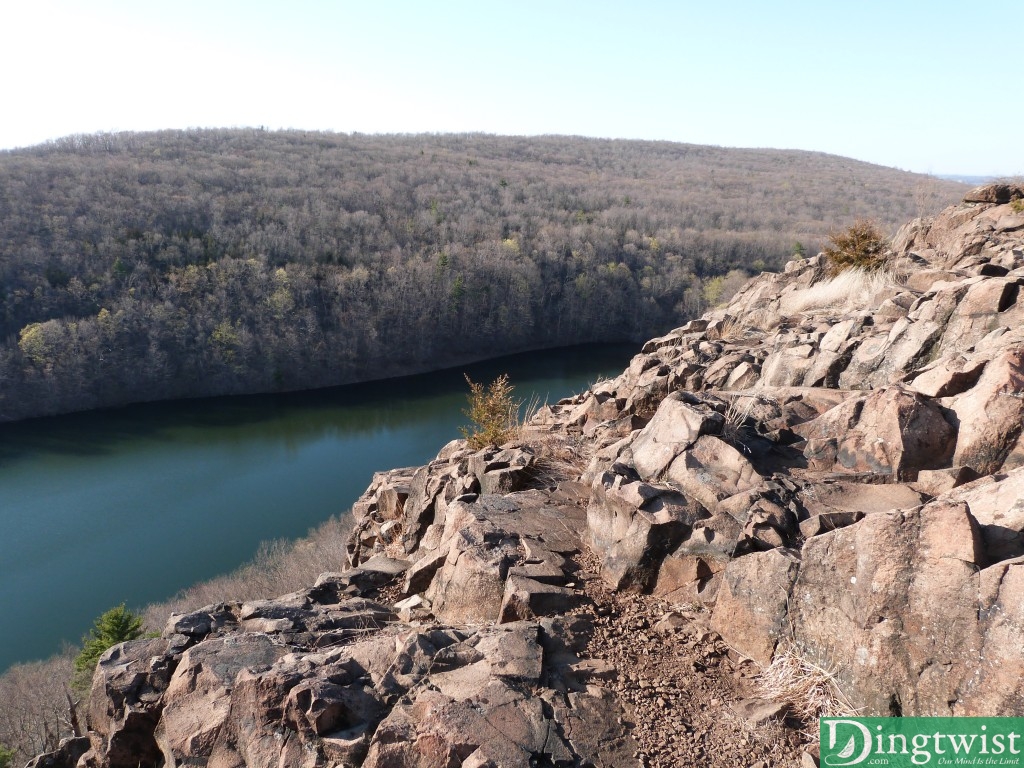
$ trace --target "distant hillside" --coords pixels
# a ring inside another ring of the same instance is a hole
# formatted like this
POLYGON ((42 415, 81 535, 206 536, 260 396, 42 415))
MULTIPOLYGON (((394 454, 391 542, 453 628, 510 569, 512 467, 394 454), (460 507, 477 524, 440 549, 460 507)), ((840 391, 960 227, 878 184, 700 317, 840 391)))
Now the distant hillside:
POLYGON ((154 399, 317 387, 422 370, 501 353, 582 342, 644 338, 701 312, 748 271, 780 267, 798 241, 812 251, 827 230, 863 216, 890 226, 957 200, 964 190, 959 184, 817 153, 559 137, 519 138, 472 135, 371 136, 244 130, 75 136, 33 148, 0 153, 0 421, 154 399))

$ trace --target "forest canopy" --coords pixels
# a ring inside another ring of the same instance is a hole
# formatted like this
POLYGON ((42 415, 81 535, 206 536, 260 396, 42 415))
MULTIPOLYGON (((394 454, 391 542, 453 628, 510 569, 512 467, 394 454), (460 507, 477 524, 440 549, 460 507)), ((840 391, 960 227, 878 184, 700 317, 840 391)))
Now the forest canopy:
POLYGON ((587 342, 638 339, 664 332, 707 307, 747 274, 782 267, 798 242, 814 250, 830 230, 862 218, 890 227, 959 199, 962 185, 814 152, 720 148, 660 142, 476 135, 360 135, 239 129, 82 135, 0 155, 0 421, 155 399, 312 388, 421 371, 504 353, 587 342))

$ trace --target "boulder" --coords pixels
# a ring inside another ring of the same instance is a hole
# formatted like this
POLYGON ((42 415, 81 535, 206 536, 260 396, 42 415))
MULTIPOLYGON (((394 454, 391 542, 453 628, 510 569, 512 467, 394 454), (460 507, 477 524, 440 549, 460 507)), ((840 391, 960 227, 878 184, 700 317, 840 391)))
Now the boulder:
POLYGON ((185 614, 171 614, 161 635, 183 650, 187 646, 200 641, 209 635, 231 626, 237 625, 240 603, 219 603, 185 614))
POLYGON ((161 760, 161 752, 153 734, 161 715, 163 699, 175 667, 174 660, 166 655, 169 645, 168 640, 160 638, 136 640, 116 645, 101 655, 94 674, 88 704, 88 717, 91 745, 89 765, 117 768, 135 768, 141 763, 153 764, 161 760))
POLYGON ((961 680, 952 709, 956 716, 1018 715, 1024 698, 1024 663, 1019 652, 1021 638, 1024 633, 1024 558, 1019 557, 990 566, 981 571, 978 578, 980 597, 978 603, 979 643, 965 646, 961 680))
POLYGON ((990 476, 960 487, 951 492, 945 498, 949 502, 963 502, 979 525, 984 547, 984 556, 990 563, 1024 555, 1024 467, 1002 475, 990 476))
POLYGON ((801 557, 793 550, 773 549, 765 552, 750 554, 731 561, 724 571, 710 626, 722 636, 723 640, 743 655, 763 666, 770 664, 777 644, 788 635, 786 623, 790 591, 799 571, 801 557))
POLYGON ((811 468, 826 471, 868 473, 890 476, 897 480, 914 480, 920 470, 940 468, 949 464, 956 441, 956 431, 946 420, 938 406, 927 398, 899 387, 889 387, 868 395, 847 401, 810 422, 795 427, 794 431, 808 439, 804 453, 811 468))
POLYGON ((1012 184, 1003 184, 999 183, 979 186, 974 188, 965 195, 963 199, 964 203, 979 203, 1002 204, 1008 203, 1012 200, 1024 198, 1024 186, 1012 184))
POLYGON ((918 478, 911 486, 916 490, 933 497, 940 496, 955 488, 978 479, 979 474, 969 467, 951 467, 946 469, 934 470, 921 470, 918 474, 918 478))
POLYGON ((541 700, 517 692, 497 681, 484 690, 478 698, 461 702, 452 700, 439 691, 422 691, 413 704, 396 706, 375 733, 364 767, 369 768, 412 765, 489 765, 528 768, 536 757, 545 757, 549 765, 572 756, 568 746, 554 734, 550 735, 541 700))
POLYGON ((609 472, 602 475, 594 482, 587 510, 586 542, 601 561, 601 576, 612 588, 644 590, 650 586, 664 557, 679 545, 697 521, 708 516, 707 511, 697 502, 670 488, 641 482, 625 482, 623 477, 609 472))
POLYGON ((802 384, 815 364, 816 346, 809 344, 794 344, 774 351, 764 362, 762 366, 759 387, 788 387, 802 384))
POLYGON ((873 514, 898 509, 906 509, 921 505, 926 499, 920 491, 908 484, 895 483, 875 484, 838 480, 826 480, 815 482, 809 482, 801 487, 796 496, 797 501, 809 517, 839 513, 873 514))
POLYGON ((997 325, 1004 324, 1000 316, 1016 304, 1019 292, 1018 278, 991 278, 977 277, 962 283, 968 288, 946 322, 938 347, 947 355, 969 351, 997 325))
MULTIPOLYGON (((360 668, 349 660, 344 664, 328 662, 329 656, 308 658, 285 657, 270 668, 246 668, 239 672, 231 690, 228 714, 210 750, 193 752, 184 766, 205 762, 210 767, 273 765, 323 766, 330 764, 358 764, 367 751, 370 733, 385 712, 378 694, 355 677, 360 668)), ((395 654, 395 641, 389 637, 388 642, 376 641, 378 652, 395 654)))
POLYGON ((666 473, 667 479, 676 485, 689 497, 695 499, 708 510, 714 511, 719 501, 756 486, 762 480, 751 463, 736 449, 720 438, 710 435, 698 437, 690 447, 683 451, 673 460, 666 473))
POLYGON ((996 472, 1008 457, 1020 436, 1024 422, 1024 344, 1009 348, 998 354, 988 363, 977 382, 972 388, 953 398, 949 406, 959 423, 958 435, 952 461, 955 466, 966 466, 983 475, 996 472))
POLYGON ((163 697, 163 710, 153 735, 167 766, 185 765, 192 755, 209 754, 229 712, 231 702, 229 693, 242 669, 267 669, 287 653, 287 649, 274 643, 264 634, 242 634, 208 640, 186 651, 177 666, 163 697))
POLYGON ((581 604, 581 597, 571 589, 540 581, 520 575, 510 574, 505 583, 505 591, 499 611, 498 621, 502 623, 518 621, 539 617, 567 613, 581 604))
POLYGON ((864 513, 859 511, 838 511, 815 514, 800 523, 799 528, 802 536, 806 539, 844 527, 854 524, 864 517, 864 513))
POLYGON ((478 481, 481 494, 506 494, 525 488, 535 474, 533 454, 520 448, 511 448, 501 449, 487 448, 472 455, 469 459, 469 471, 478 481))
MULTIPOLYGON (((565 555, 578 551, 581 544, 579 532, 584 526, 584 512, 575 504, 563 504, 542 491, 532 490, 505 496, 485 495, 471 502, 458 499, 449 505, 444 529, 439 536, 438 546, 410 569, 405 588, 407 594, 422 590, 436 617, 449 622, 497 621, 502 612, 506 597, 506 582, 515 567, 516 577, 550 585, 565 579, 558 577, 568 565, 565 555)), ((543 607, 558 593, 540 586, 532 590, 536 595, 525 600, 544 614, 552 609, 543 607)), ((517 611, 528 609, 517 602, 517 611)))
POLYGON ((677 604, 693 604, 710 603, 715 600, 721 583, 721 575, 728 564, 728 559, 704 555, 692 555, 678 550, 664 559, 659 569, 652 591, 654 595, 677 604))
POLYGON ((948 354, 912 375, 908 388, 929 397, 939 398, 957 395, 973 387, 977 382, 988 360, 983 357, 954 352, 948 354))
POLYGON ((438 570, 424 596, 432 605, 433 614, 443 621, 457 623, 497 621, 504 594, 506 577, 509 569, 519 558, 519 546, 518 539, 492 524, 482 523, 456 531, 449 541, 449 549, 445 561, 438 570))
POLYGON ((864 328, 864 317, 855 317, 843 320, 831 326, 819 342, 817 353, 813 356, 812 361, 803 378, 803 385, 810 387, 838 387, 839 377, 849 364, 853 353, 860 341, 858 337, 864 328))
POLYGON ((70 737, 62 739, 55 750, 36 756, 26 764, 25 768, 75 768, 81 758, 89 752, 92 745, 88 736, 70 737))
POLYGON ((863 707, 865 715, 883 715, 896 710, 907 716, 950 716, 959 697, 958 687, 975 666, 981 645, 978 622, 978 568, 985 563, 978 527, 964 503, 937 502, 915 510, 868 516, 854 525, 808 539, 802 551, 800 572, 789 595, 787 620, 793 643, 818 664, 837 671, 841 687, 855 707, 863 707))
POLYGON ((377 555, 365 561, 359 566, 340 573, 334 572, 321 573, 309 594, 313 600, 324 604, 337 603, 344 596, 352 596, 375 597, 380 589, 397 581, 410 567, 410 561, 377 555))
POLYGON ((663 399, 650 422, 632 441, 632 462, 642 480, 653 480, 658 478, 681 452, 692 445, 701 435, 719 432, 725 420, 721 414, 694 398, 674 393, 663 399))

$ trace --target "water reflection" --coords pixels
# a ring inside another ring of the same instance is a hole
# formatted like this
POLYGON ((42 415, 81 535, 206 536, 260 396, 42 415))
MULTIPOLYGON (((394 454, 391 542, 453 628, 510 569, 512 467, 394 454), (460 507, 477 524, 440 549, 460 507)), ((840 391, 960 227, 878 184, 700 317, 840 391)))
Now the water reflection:
POLYGON ((251 556, 262 540, 301 535, 314 525, 348 508, 376 470, 425 463, 447 441, 458 436, 465 399, 464 371, 480 382, 508 372, 519 397, 554 400, 584 389, 601 374, 616 375, 636 350, 633 346, 607 345, 516 356, 435 373, 313 392, 149 404, 0 426, 0 614, 14 631, 0 632, 0 670, 15 661, 42 657, 58 650, 61 639, 76 641, 97 614, 122 601, 135 606, 166 598, 193 582, 232 570, 251 556))

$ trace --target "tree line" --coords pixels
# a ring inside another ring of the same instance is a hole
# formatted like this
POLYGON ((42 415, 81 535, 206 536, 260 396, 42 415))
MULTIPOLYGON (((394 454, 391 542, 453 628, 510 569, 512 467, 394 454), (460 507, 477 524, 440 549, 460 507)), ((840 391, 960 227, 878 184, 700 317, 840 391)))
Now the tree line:
POLYGON ((262 130, 194 130, 74 136, 0 156, 0 421, 157 399, 312 388, 433 369, 491 355, 578 343, 647 338, 699 313, 750 272, 781 267, 798 242, 814 249, 829 230, 857 218, 874 218, 888 227, 959 198, 961 185, 813 152, 727 149, 669 143, 554 137, 523 138, 476 135, 373 136, 262 130))

